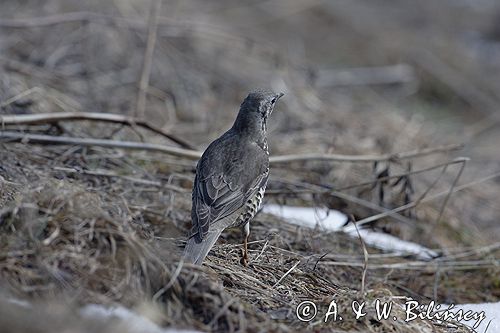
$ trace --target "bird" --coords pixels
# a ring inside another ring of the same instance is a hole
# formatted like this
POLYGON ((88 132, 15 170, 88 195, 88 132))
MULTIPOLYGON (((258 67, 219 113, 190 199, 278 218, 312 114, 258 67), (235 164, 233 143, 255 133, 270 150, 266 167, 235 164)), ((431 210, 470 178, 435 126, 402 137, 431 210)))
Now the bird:
POLYGON ((262 202, 269 175, 269 153, 267 139, 267 122, 277 102, 285 94, 263 89, 258 89, 250 92, 241 104, 238 114, 231 128, 208 146, 197 163, 195 179, 193 184, 191 217, 192 227, 189 234, 184 251, 184 261, 192 264, 201 265, 222 232, 227 228, 241 228, 244 241, 241 262, 246 267, 248 263, 248 251, 247 247, 250 230, 249 224, 257 212, 262 202))

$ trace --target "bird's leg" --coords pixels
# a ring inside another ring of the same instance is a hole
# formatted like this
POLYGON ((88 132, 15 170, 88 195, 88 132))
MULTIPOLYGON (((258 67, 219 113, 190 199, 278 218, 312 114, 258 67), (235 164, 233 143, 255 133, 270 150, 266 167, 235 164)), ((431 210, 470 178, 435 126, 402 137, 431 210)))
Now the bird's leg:
POLYGON ((250 232, 249 226, 249 222, 247 222, 244 226, 242 230, 242 233, 244 237, 243 249, 242 253, 243 251, 242 257, 240 261, 245 267, 248 265, 248 247, 247 249, 248 240, 250 232))

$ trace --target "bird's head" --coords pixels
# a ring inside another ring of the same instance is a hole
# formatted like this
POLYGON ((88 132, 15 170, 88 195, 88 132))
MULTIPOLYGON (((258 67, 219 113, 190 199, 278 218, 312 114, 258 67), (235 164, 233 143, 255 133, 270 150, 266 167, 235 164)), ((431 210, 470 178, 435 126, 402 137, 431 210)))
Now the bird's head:
POLYGON ((284 94, 282 93, 277 93, 267 90, 256 90, 249 93, 240 106, 240 110, 234 126, 241 130, 249 130, 251 131, 256 130, 265 131, 266 129, 267 119, 272 112, 277 102, 284 94))

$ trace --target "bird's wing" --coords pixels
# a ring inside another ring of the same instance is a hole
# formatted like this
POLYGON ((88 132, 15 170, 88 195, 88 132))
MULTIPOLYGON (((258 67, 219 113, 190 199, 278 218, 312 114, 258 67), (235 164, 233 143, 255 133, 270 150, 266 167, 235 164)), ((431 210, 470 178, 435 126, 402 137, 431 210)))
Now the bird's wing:
POLYGON ((246 201, 253 197, 261 187, 266 184, 268 176, 268 166, 267 157, 259 156, 251 158, 238 158, 232 161, 228 161, 219 168, 208 168, 212 164, 206 159, 202 158, 197 167, 197 173, 194 184, 192 197, 193 201, 192 214, 192 218, 193 228, 191 236, 194 236, 197 241, 201 241, 206 235, 210 227, 216 227, 216 222, 234 213, 244 205, 246 201))

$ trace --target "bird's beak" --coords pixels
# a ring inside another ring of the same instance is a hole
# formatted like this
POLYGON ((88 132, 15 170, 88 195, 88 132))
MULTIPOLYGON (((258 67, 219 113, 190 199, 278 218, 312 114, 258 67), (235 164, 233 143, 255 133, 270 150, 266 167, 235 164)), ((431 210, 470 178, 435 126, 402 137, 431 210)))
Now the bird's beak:
POLYGON ((284 93, 281 92, 277 94, 276 97, 278 99, 279 99, 284 96, 284 93))

